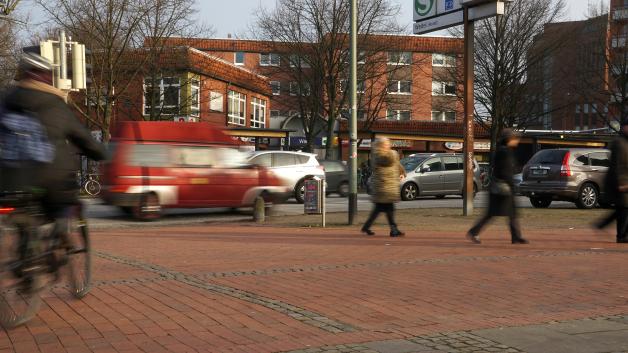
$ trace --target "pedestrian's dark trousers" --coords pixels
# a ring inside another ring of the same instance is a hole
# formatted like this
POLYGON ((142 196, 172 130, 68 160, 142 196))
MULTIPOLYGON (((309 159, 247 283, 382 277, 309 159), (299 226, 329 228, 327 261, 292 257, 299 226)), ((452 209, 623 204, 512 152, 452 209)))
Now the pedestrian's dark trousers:
POLYGON ((616 208, 615 214, 617 221, 617 240, 622 240, 628 238, 628 207, 620 206, 616 208))
MULTIPOLYGON (((514 240, 521 239, 521 233, 519 223, 517 217, 513 215, 509 215, 509 224, 511 235, 511 239, 514 240)), ((473 236, 476 236, 481 232, 482 228, 494 217, 490 213, 486 213, 469 231, 473 236)))
POLYGON ((366 229, 370 229, 370 228, 378 216, 380 212, 385 212, 387 217, 388 222, 391 228, 396 228, 397 226, 394 219, 394 213, 395 209, 394 207, 394 203, 375 203, 372 211, 369 217, 362 228, 366 229))

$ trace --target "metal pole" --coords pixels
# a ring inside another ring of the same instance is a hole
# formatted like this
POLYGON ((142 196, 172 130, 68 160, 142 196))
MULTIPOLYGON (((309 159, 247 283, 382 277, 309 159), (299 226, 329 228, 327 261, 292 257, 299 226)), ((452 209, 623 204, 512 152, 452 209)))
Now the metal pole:
POLYGON ((463 203, 463 216, 469 216, 473 215, 473 205, 474 183, 473 179, 474 173, 473 169, 474 153, 474 98, 473 94, 474 78, 474 22, 469 20, 469 8, 465 6, 464 11, 464 143, 463 152, 465 163, 464 174, 463 203))
POLYGON ((351 19, 350 68, 350 92, 351 114, 349 128, 349 161, 350 183, 350 188, 348 201, 349 203, 348 221, 349 225, 354 224, 355 217, 357 214, 357 96, 356 92, 357 84, 357 0, 351 0, 351 19))

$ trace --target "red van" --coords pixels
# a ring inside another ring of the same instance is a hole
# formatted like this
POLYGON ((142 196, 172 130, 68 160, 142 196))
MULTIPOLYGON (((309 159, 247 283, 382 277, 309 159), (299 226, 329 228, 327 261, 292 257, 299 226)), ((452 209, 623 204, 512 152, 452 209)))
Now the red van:
POLYGON ((157 122, 121 122, 114 127, 110 142, 111 158, 104 166, 104 176, 103 199, 109 204, 118 206, 127 213, 138 219, 147 220, 159 218, 164 208, 236 207, 251 206, 258 195, 262 196, 267 202, 278 201, 288 197, 290 190, 268 169, 248 164, 245 153, 238 150, 239 142, 218 127, 203 123, 157 122))

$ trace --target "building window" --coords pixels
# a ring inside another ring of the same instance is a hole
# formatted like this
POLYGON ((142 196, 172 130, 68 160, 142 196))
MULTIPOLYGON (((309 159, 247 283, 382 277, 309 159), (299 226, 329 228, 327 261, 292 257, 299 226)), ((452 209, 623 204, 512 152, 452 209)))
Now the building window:
POLYGON ((411 94, 411 92, 412 82, 410 81, 390 80, 388 84, 388 93, 391 94, 411 94))
POLYGON ((200 84, 198 80, 192 79, 194 80, 191 80, 190 103, 190 114, 196 116, 200 115, 200 84))
POLYGON ((281 59, 279 54, 273 53, 264 53, 260 54, 260 66, 280 66, 280 63, 281 59))
POLYGON ((298 55, 290 55, 289 58, 289 63, 291 68, 297 68, 295 67, 302 68, 309 68, 311 67, 309 63, 298 55))
POLYGON ((455 122, 456 120, 456 112, 452 111, 442 112, 444 111, 432 111, 431 113, 431 117, 432 121, 445 122, 455 122))
POLYGON ((211 91, 210 94, 210 110, 214 111, 223 112, 224 107, 223 100, 223 94, 219 92, 211 91))
POLYGON ((180 77, 165 77, 156 79, 148 78, 144 79, 144 115, 150 115, 153 109, 159 114, 172 115, 179 114, 180 108, 180 77), (158 86, 152 87, 153 82, 158 86), (155 107, 151 105, 155 103, 155 107))
POLYGON ((432 94, 435 95, 455 95, 456 93, 456 84, 453 82, 449 82, 433 81, 432 84, 432 94))
POLYGON ((295 96, 297 95, 299 90, 298 83, 293 81, 294 82, 290 82, 289 87, 289 93, 291 96, 295 96))
POLYGON ((251 127, 256 128, 265 128, 266 106, 266 101, 258 98, 253 97, 251 101, 251 107, 252 111, 251 118, 251 127))
POLYGON ((388 64, 391 65, 410 65, 412 62, 412 53, 410 52, 388 52, 388 64))
POLYGON ((232 91, 228 91, 228 122, 237 125, 246 126, 246 95, 238 92, 232 91))
POLYGON ((279 110, 270 110, 270 116, 271 118, 275 118, 280 117, 281 113, 279 110))
MULTIPOLYGON (((363 80, 358 80, 357 83, 356 89, 356 93, 360 94, 365 92, 365 81, 363 80)), ((340 92, 348 91, 349 89, 349 80, 342 79, 344 80, 340 80, 340 92)))
POLYGON ((274 95, 280 95, 281 93, 281 85, 279 81, 270 81, 270 84, 273 96, 274 95))
POLYGON ((409 121, 411 118, 411 111, 409 110, 388 110, 387 113, 386 119, 389 120, 405 121, 409 121))
POLYGON ((235 52, 234 55, 234 61, 235 65, 244 65, 245 63, 245 53, 243 52, 235 52))
MULTIPOLYGON (((351 115, 351 110, 347 108, 345 108, 340 110, 340 116, 345 119, 350 119, 351 115)), ((367 110, 359 109, 357 111, 357 119, 360 120, 366 120, 367 116, 367 110)))
POLYGON ((433 66, 444 67, 455 67, 456 65, 456 57, 453 55, 449 55, 437 53, 432 54, 432 62, 433 66))

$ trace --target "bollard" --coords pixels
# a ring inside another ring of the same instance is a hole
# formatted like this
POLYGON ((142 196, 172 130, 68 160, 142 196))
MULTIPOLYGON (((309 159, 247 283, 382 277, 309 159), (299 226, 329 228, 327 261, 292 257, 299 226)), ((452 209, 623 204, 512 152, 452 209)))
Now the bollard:
POLYGON ((265 203, 264 199, 260 196, 258 196, 255 201, 253 214, 253 218, 256 223, 263 223, 265 219, 265 203))

